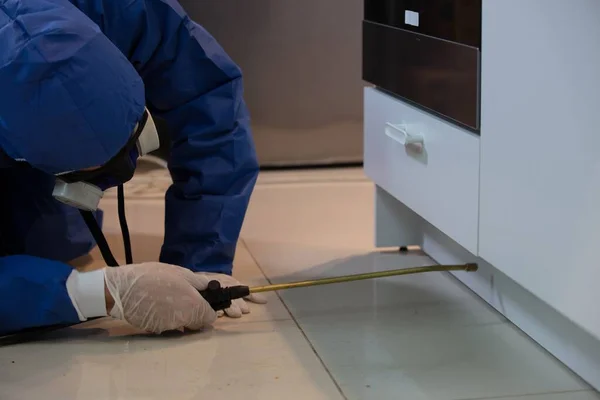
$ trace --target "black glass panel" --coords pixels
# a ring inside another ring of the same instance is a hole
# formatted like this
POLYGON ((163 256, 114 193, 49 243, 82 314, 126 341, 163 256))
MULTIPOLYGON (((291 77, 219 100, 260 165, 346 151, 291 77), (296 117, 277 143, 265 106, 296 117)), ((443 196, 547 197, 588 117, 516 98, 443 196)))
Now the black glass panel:
POLYGON ((476 48, 403 30, 365 21, 363 25, 363 79, 390 92, 457 122, 473 130, 479 130, 479 77, 480 51, 476 48))
POLYGON ((364 19, 376 23, 395 27, 475 47, 481 48, 481 22, 482 0, 365 0, 364 19), (418 13, 418 27, 413 23, 406 23, 406 11, 412 11, 418 13))

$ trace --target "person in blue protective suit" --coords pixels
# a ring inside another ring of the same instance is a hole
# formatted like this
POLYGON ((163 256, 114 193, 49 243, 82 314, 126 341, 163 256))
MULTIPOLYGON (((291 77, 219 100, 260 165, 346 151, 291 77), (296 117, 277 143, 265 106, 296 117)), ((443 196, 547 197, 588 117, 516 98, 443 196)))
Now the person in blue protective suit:
MULTIPOLYGON (((226 286, 238 283, 230 276, 236 244, 259 169, 250 132, 248 112, 244 102, 241 71, 203 28, 191 20, 175 0, 0 0, 0 335, 27 328, 80 322, 93 317, 113 315, 151 333, 183 328, 198 329, 215 321, 216 314, 197 291, 205 289, 209 280, 218 279, 226 286), (67 180, 67 176, 92 172, 95 186, 103 190, 122 183, 123 178, 114 172, 115 160, 121 154, 133 166, 140 153, 138 129, 148 110, 150 116, 164 120, 168 127, 171 143, 169 167, 173 182, 166 194, 165 236, 159 262, 78 273, 67 262, 90 251, 95 244, 76 207, 59 202, 54 195, 58 181, 67 180)), ((236 300, 225 313, 235 318, 249 309, 243 300, 236 300)), ((259 297, 247 299, 263 303, 259 297)))

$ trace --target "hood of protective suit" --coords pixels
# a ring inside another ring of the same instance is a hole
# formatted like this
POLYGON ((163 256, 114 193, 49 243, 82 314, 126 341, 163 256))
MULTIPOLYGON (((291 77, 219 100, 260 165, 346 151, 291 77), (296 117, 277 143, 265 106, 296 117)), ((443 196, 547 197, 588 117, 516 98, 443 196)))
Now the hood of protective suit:
POLYGON ((0 146, 9 157, 26 161, 34 167, 53 174, 102 165, 115 155, 126 143, 143 113, 145 104, 143 82, 132 65, 91 20, 67 1, 47 0, 36 0, 32 9, 30 0, 0 0, 0 146))

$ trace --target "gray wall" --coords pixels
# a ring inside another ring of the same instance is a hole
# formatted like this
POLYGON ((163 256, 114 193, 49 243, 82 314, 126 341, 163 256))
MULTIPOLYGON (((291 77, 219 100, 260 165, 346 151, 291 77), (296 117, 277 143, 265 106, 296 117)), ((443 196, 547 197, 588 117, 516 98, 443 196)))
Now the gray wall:
POLYGON ((202 25, 215 37, 244 72, 246 97, 251 112, 254 136, 262 165, 362 161, 362 112, 361 43, 362 0, 182 0, 181 3, 193 19, 202 25))

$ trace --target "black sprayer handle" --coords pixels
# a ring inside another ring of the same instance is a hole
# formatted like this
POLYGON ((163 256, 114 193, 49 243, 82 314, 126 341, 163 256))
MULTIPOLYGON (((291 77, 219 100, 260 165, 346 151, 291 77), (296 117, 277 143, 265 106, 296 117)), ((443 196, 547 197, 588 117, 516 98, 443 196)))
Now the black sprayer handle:
POLYGON ((207 289, 199 292, 203 297, 211 306, 215 311, 224 310, 231 306, 232 300, 246 297, 250 295, 250 288, 247 286, 232 286, 223 288, 218 281, 213 280, 208 283, 207 289))

